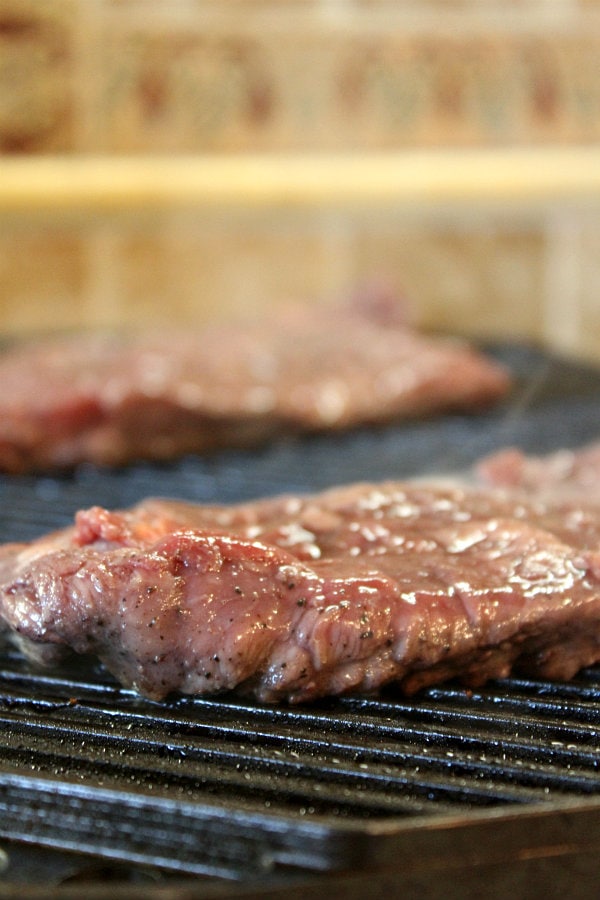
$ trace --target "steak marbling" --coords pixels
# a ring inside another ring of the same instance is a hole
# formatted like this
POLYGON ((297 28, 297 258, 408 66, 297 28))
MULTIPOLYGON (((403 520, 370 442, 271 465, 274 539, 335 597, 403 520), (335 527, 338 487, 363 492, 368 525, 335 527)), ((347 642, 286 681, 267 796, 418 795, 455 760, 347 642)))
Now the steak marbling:
POLYGON ((203 506, 152 499, 121 513, 94 508, 78 513, 73 527, 25 545, 6 545, 0 555, 0 612, 7 625, 31 647, 36 643, 46 655, 53 645, 97 655, 123 684, 157 700, 174 691, 197 694, 236 689, 266 700, 302 701, 350 690, 371 691, 394 680, 405 693, 457 676, 470 686, 517 670, 550 678, 567 678, 600 659, 600 518, 597 507, 536 498, 519 492, 445 484, 388 483, 337 488, 312 497, 281 497, 233 506, 203 506))

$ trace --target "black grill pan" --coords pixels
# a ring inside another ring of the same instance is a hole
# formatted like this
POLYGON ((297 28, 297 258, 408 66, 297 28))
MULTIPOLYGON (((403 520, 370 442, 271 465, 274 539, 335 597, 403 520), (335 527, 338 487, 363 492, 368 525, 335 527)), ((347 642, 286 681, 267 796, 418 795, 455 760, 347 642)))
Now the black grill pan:
MULTIPOLYGON (((82 659, 47 673, 33 670, 7 642, 0 643, 0 830, 9 863, 0 881, 0 898, 15 884, 23 896, 17 860, 26 853, 50 854, 55 867, 39 865, 40 881, 52 870, 55 886, 78 868, 72 860, 118 860, 129 876, 148 870, 161 890, 174 878, 206 896, 224 895, 222 878, 237 880, 228 895, 258 885, 263 890, 290 889, 312 873, 404 872, 436 869, 460 855, 474 860, 472 842, 476 839, 478 865, 496 865, 508 858, 553 857, 600 847, 600 670, 587 670, 567 685, 511 678, 474 692, 449 684, 407 700, 389 688, 376 697, 347 697, 303 707, 267 706, 229 696, 212 699, 174 698, 163 705, 146 701, 121 688, 94 662, 82 659)), ((63 478, 3 478, 0 482, 0 541, 28 539, 70 521, 75 509, 96 503, 121 508, 150 494, 221 503, 287 491, 311 491, 342 482, 461 471, 483 454, 512 442, 534 453, 596 440, 600 397, 600 373, 526 347, 505 346, 492 349, 518 376, 511 399, 501 408, 480 417, 452 416, 397 427, 283 443, 251 453, 227 453, 204 460, 190 458, 169 466, 136 465, 123 471, 102 471, 86 466, 63 478)), ((36 877, 25 878, 34 891, 36 877)))

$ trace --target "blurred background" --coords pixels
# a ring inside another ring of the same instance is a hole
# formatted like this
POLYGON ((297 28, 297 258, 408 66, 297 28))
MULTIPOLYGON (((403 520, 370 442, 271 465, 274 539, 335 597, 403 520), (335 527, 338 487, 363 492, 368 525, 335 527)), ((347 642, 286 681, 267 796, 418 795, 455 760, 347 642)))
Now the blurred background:
POLYGON ((176 168, 180 155, 240 158, 261 153, 284 161, 287 155, 357 154, 367 167, 381 153, 398 155, 398 165, 410 166, 414 153, 434 153, 496 152, 559 150, 557 173, 578 163, 574 148, 597 148, 600 172, 600 0, 135 0, 0 0, 0 332, 11 334, 32 330, 180 319, 191 322, 248 308, 263 308, 291 297, 315 303, 339 296, 371 278, 383 278, 408 297, 415 322, 423 327, 486 338, 519 338, 583 359, 600 360, 600 191, 596 182, 572 195, 494 197, 464 204, 459 199, 400 197, 374 203, 317 202, 299 206, 247 204, 242 190, 237 203, 176 202, 116 209, 91 201, 72 208, 3 202, 15 159, 33 166, 48 157, 101 158, 109 168, 116 157, 165 158, 176 168))

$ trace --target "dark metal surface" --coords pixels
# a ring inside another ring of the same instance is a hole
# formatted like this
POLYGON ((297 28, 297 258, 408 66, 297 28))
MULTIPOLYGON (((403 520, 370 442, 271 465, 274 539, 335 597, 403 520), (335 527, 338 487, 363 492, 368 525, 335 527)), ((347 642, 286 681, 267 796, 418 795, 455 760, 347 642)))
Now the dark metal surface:
MULTIPOLYGON (((222 877, 239 881, 226 889, 229 897, 258 884, 265 891, 290 890, 312 873, 404 872, 432 870, 476 842, 478 866, 498 864, 502 859, 567 856, 600 842, 600 670, 585 671, 569 685, 511 679, 471 693, 450 684, 406 700, 389 689, 376 698, 349 697, 297 708, 264 706, 230 697, 151 703, 119 688, 99 666, 83 659, 47 674, 34 671, 6 644, 0 647, 0 832, 7 857, 0 879, 0 898, 13 886, 21 892, 43 882, 67 887, 96 858, 109 868, 89 870, 88 886, 110 878, 160 890, 193 891, 193 896, 226 896, 222 877)), ((311 491, 342 482, 461 471, 484 453, 512 443, 536 453, 597 439, 600 374, 521 346, 495 349, 518 376, 512 396, 502 408, 478 417, 453 416, 391 428, 289 442, 251 453, 228 453, 206 460, 190 459, 168 466, 137 465, 119 472, 83 467, 68 477, 0 479, 0 540, 28 539, 69 521, 77 508, 88 505, 126 506, 150 494, 222 503, 286 491, 311 491)))

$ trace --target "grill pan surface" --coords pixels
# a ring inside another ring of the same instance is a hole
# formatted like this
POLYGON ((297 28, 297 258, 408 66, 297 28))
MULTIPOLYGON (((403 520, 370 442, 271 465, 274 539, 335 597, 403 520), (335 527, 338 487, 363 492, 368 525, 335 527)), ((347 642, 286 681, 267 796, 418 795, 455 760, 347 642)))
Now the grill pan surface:
MULTIPOLYGON (((209 699, 174 698, 163 705, 146 701, 120 688, 97 663, 83 659, 47 673, 34 670, 6 643, 0 643, 0 837, 6 855, 4 875, 0 874, 0 897, 42 881, 66 886, 85 860, 113 860, 112 878, 126 875, 130 883, 146 878, 159 891, 173 883, 204 896, 248 895, 249 886, 289 892, 312 873, 413 872, 476 857, 478 865, 498 865, 508 859, 597 851, 600 846, 600 669, 588 670, 566 685, 512 678, 473 692, 450 684, 405 700, 392 687, 376 697, 347 697, 303 707, 270 707, 232 697, 209 699)), ((71 521, 74 510, 93 504, 122 508, 150 495, 223 503, 290 491, 312 491, 344 482, 455 473, 484 454, 511 443, 541 453, 598 439, 600 372, 518 345, 491 348, 518 376, 512 396, 501 408, 477 417, 451 416, 389 428, 291 441, 252 452, 234 452, 162 466, 140 464, 119 472, 83 466, 69 476, 0 478, 0 541, 29 539, 71 521)))

